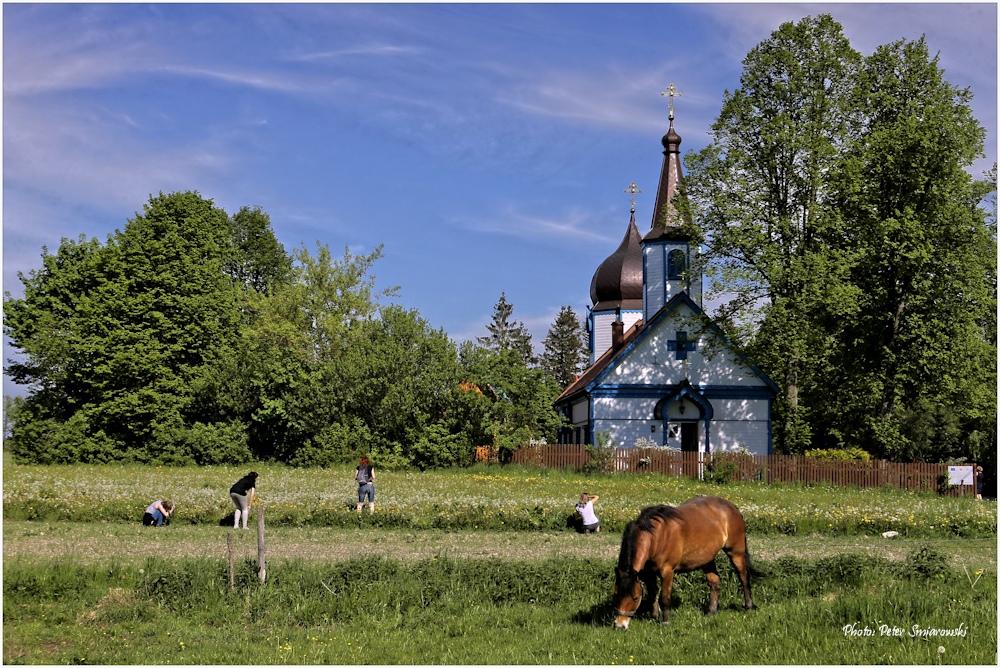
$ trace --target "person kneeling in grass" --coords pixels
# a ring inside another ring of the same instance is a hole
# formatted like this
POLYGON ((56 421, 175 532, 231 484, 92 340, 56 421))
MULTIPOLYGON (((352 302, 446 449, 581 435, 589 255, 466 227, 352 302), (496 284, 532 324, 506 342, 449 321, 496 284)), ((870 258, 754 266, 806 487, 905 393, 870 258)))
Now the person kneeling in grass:
POLYGON ((599 495, 592 495, 584 491, 580 497, 579 502, 575 508, 576 514, 580 519, 581 533, 595 533, 600 531, 600 523, 594 509, 593 503, 599 499, 599 495))
POLYGON ((174 504, 169 501, 156 501, 149 505, 145 511, 141 523, 145 526, 161 526, 165 523, 169 523, 169 518, 174 509, 174 504))

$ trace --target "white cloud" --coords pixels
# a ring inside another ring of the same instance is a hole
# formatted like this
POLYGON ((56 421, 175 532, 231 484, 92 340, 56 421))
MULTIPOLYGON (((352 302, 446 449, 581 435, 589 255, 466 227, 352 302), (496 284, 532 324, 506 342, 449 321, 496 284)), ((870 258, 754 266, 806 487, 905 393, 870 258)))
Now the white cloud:
POLYGON ((487 234, 497 234, 526 239, 550 238, 589 244, 613 244, 620 239, 593 231, 603 226, 615 214, 607 211, 594 211, 572 207, 560 215, 552 216, 523 213, 516 204, 508 204, 503 210, 494 215, 480 218, 454 218, 453 223, 467 230, 487 234))

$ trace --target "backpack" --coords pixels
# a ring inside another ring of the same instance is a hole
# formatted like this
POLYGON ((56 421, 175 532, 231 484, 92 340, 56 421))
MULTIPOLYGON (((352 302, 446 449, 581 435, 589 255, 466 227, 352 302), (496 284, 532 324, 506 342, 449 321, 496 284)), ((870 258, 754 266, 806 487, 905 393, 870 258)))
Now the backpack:
POLYGON ((370 466, 358 467, 355 478, 359 485, 365 485, 371 482, 371 478, 370 474, 372 470, 370 466))

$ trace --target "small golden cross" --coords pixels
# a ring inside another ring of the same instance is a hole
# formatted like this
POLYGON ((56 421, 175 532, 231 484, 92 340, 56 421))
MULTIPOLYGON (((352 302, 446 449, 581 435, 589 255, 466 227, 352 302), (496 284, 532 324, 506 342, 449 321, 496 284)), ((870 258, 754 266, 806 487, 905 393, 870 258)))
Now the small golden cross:
POLYGON ((680 93, 674 83, 670 83, 666 91, 661 93, 661 96, 666 96, 670 98, 668 106, 669 110, 669 117, 672 121, 674 117, 674 98, 683 96, 681 92, 680 93))
POLYGON ((631 212, 634 213, 635 209, 635 194, 642 193, 642 190, 638 188, 635 182, 633 182, 623 191, 627 194, 630 194, 631 212))

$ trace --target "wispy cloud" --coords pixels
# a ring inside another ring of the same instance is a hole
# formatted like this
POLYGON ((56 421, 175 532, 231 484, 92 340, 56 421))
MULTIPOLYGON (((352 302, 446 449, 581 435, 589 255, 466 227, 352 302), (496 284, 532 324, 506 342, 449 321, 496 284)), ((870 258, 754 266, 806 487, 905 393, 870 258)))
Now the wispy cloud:
POLYGON ((613 213, 606 211, 597 212, 574 207, 557 216, 544 216, 522 212, 516 204, 509 204, 501 211, 491 216, 483 218, 462 217, 453 219, 453 224, 467 230, 485 234, 497 234, 529 240, 552 239, 587 244, 609 244, 620 240, 596 231, 605 225, 606 221, 613 217, 613 213))

